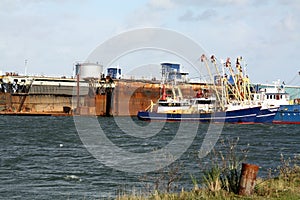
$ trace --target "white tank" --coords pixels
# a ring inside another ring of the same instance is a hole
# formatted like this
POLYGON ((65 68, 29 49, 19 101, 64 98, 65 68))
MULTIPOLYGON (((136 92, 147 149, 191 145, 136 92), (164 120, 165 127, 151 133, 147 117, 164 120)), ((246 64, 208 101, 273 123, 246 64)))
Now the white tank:
POLYGON ((100 78, 103 72, 103 66, 98 64, 90 63, 80 63, 82 64, 78 64, 76 67, 80 68, 75 70, 78 72, 79 72, 80 76, 81 79, 100 78))

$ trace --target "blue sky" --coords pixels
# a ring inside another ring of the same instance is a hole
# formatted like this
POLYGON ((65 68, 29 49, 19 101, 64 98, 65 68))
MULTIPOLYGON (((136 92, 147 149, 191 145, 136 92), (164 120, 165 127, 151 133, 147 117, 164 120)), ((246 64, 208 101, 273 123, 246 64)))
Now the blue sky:
POLYGON ((243 56, 248 65, 248 72, 253 82, 271 83, 275 80, 280 79, 288 84, 300 84, 300 77, 298 73, 300 69, 299 57, 300 41, 300 2, 296 0, 196 0, 144 0, 122 1, 113 0, 107 1, 85 0, 0 0, 0 7, 0 68, 3 72, 10 71, 16 71, 20 74, 24 73, 25 60, 27 60, 28 74, 61 75, 71 76, 73 64, 78 61, 84 61, 97 46, 113 36, 128 30, 146 27, 159 27, 174 30, 191 38, 203 47, 209 54, 213 54, 222 59, 229 57, 235 60, 237 56, 243 56))

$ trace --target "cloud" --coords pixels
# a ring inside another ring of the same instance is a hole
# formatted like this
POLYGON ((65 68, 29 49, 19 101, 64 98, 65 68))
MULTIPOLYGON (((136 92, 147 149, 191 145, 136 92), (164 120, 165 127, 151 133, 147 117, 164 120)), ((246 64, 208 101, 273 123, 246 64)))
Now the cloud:
POLYGON ((241 55, 249 61, 249 65, 254 66, 248 70, 262 70, 259 74, 254 76, 264 80, 264 76, 272 76, 265 70, 279 69, 284 65, 294 69, 297 64, 300 33, 300 5, 298 0, 212 0, 208 1, 200 0, 164 0, 132 1, 133 3, 125 3, 117 8, 116 1, 108 1, 104 3, 100 1, 92 0, 87 1, 79 0, 0 0, 0 22, 1 26, 0 39, 0 70, 8 66, 16 70, 19 64, 19 72, 24 70, 24 60, 28 59, 29 72, 33 71, 37 73, 41 71, 45 73, 63 70, 61 66, 66 66, 64 70, 70 72, 73 62, 79 60, 84 60, 90 51, 106 39, 119 32, 125 31, 132 28, 153 26, 173 29, 189 36, 215 53, 217 57, 229 56, 233 57, 241 55))
POLYGON ((297 22, 294 15, 290 14, 289 14, 285 16, 280 20, 279 24, 279 28, 285 30, 289 31, 293 31, 297 28, 296 25, 297 27, 297 22))
POLYGON ((217 12, 213 9, 208 9, 204 11, 200 14, 199 15, 195 15, 193 11, 189 9, 183 14, 183 15, 178 18, 180 22, 181 21, 192 21, 207 20, 212 18, 216 16, 217 16, 217 12))
POLYGON ((241 5, 246 5, 250 3, 252 1, 246 0, 211 0, 207 1, 199 0, 173 0, 171 1, 175 4, 187 6, 200 7, 207 7, 205 6, 216 7, 232 6, 241 5))
POLYGON ((0 22, 2 29, 0 33, 0 61, 0 70, 6 71, 11 70, 21 73, 24 71, 24 60, 28 59, 28 72, 32 74, 64 74, 62 75, 72 74, 72 66, 75 61, 84 61, 90 51, 111 34, 118 24, 112 20, 110 16, 104 16, 94 15, 94 12, 86 12, 87 5, 81 1, 72 1, 68 0, 64 1, 40 1, 31 0, 27 1, 0 1, 1 6, 0 18, 0 22), (20 4, 14 5, 15 2, 20 2, 20 4), (5 9, 11 12, 4 12, 5 9))
POLYGON ((0 13, 5 13, 12 14, 22 12, 28 10, 26 9, 31 9, 31 11, 34 11, 34 9, 47 4, 59 5, 62 6, 66 3, 75 3, 82 2, 82 0, 39 0, 25 0, 27 1, 21 0, 1 0, 0 3, 0 13))
POLYGON ((125 21, 125 27, 126 29, 130 28, 134 28, 142 26, 142 27, 157 26, 161 26, 163 22, 163 12, 158 10, 150 12, 149 8, 147 7, 142 7, 144 8, 140 8, 134 12, 129 15, 125 21))
POLYGON ((173 3, 172 0, 149 0, 147 3, 138 8, 127 17, 126 22, 127 25, 126 28, 130 28, 134 27, 135 28, 140 26, 144 27, 151 26, 163 26, 164 21, 169 15, 172 10, 176 8, 176 4, 173 3))
POLYGON ((176 5, 171 1, 173 0, 151 0, 148 2, 148 6, 155 9, 170 9, 174 7, 176 5))
POLYGON ((186 11, 183 15, 179 17, 179 21, 197 21, 197 18, 192 10, 190 10, 190 9, 186 11))

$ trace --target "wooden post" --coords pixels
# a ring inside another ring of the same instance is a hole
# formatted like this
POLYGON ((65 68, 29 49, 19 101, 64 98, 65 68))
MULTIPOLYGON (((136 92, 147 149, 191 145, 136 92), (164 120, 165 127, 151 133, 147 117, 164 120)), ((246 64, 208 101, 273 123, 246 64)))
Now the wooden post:
POLYGON ((239 186, 239 195, 249 195, 253 194, 253 192, 255 185, 256 178, 258 171, 259 167, 256 165, 249 164, 243 163, 242 165, 242 169, 241 174, 239 186))

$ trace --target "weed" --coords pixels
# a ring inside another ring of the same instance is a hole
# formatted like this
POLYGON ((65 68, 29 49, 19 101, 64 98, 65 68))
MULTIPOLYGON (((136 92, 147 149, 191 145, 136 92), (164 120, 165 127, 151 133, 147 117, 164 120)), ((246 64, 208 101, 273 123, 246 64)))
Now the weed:
POLYGON ((277 170, 273 170, 269 169, 269 176, 266 180, 260 179, 257 182, 255 189, 257 195, 269 198, 279 198, 284 196, 286 200, 287 199, 300 199, 300 193, 299 195, 300 187, 300 172, 299 161, 300 160, 295 157, 294 159, 288 158, 286 159, 281 153, 281 162, 280 166, 277 167, 277 170), (272 176, 272 171, 279 171, 279 174, 273 175, 272 176))
POLYGON ((167 193, 176 191, 178 189, 178 185, 175 183, 180 180, 183 174, 181 172, 182 166, 181 164, 173 163, 173 164, 163 169, 159 170, 155 173, 150 174, 146 174, 140 177, 140 179, 144 184, 146 189, 150 194, 152 190, 160 193, 163 192, 167 192, 167 193))
POLYGON ((248 152, 248 148, 244 149, 240 149, 240 151, 238 154, 238 148, 237 143, 238 145, 239 138, 228 140, 230 139, 225 140, 221 140, 221 146, 224 150, 224 154, 222 151, 215 148, 212 151, 210 155, 212 164, 208 166, 209 170, 204 170, 204 174, 203 178, 205 187, 214 192, 223 189, 228 192, 232 192, 237 194, 238 192, 240 177, 241 164, 245 161, 248 152))

